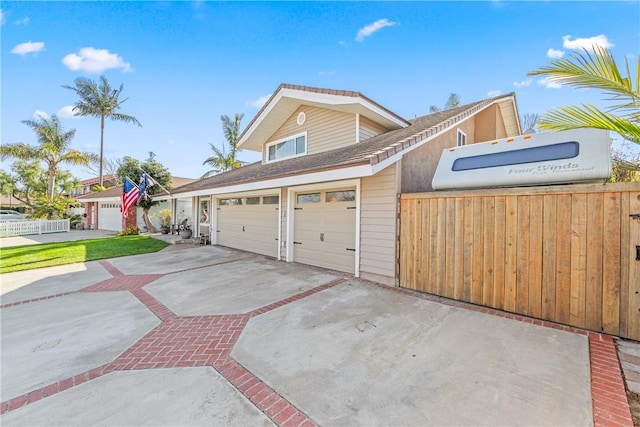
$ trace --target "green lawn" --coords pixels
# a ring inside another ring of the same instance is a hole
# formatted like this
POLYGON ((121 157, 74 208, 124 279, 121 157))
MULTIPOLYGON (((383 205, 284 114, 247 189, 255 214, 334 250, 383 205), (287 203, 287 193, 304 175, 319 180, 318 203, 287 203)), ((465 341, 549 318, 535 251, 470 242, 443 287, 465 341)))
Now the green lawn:
POLYGON ((78 241, 19 246, 0 249, 0 273, 5 273, 95 260, 155 252, 167 246, 165 242, 142 235, 82 240, 78 241))

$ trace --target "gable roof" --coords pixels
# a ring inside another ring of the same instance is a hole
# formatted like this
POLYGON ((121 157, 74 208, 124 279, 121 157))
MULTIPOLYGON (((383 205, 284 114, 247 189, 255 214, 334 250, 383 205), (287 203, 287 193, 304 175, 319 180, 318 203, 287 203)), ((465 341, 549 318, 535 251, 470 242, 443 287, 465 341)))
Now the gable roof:
MULTIPOLYGON (((398 161, 402 154, 418 143, 434 137, 463 120, 496 103, 512 103, 515 112, 515 95, 511 93, 502 96, 415 118, 405 127, 375 136, 359 143, 323 152, 265 164, 257 162, 173 189, 171 193, 177 195, 228 186, 297 175, 363 165, 373 167, 377 165, 384 165, 388 161, 398 161)), ((519 134, 519 129, 511 135, 519 134)))
POLYGON ((359 92, 351 91, 326 89, 314 87, 285 84, 281 84, 262 107, 238 137, 238 148, 261 151, 262 145, 301 105, 317 106, 322 108, 349 113, 357 113, 381 125, 387 129, 396 129, 409 126, 410 122, 368 98, 359 92))

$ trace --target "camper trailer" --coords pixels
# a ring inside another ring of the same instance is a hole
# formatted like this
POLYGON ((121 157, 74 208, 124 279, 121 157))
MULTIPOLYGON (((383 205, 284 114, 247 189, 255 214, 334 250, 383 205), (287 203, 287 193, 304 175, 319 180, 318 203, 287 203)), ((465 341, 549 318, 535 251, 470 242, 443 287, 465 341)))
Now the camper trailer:
POLYGON ((611 141, 608 131, 593 129, 579 129, 561 132, 549 132, 525 135, 452 148, 443 151, 432 182, 432 187, 436 190, 497 187, 508 187, 593 182, 604 182, 611 177, 611 159, 610 155, 611 141))

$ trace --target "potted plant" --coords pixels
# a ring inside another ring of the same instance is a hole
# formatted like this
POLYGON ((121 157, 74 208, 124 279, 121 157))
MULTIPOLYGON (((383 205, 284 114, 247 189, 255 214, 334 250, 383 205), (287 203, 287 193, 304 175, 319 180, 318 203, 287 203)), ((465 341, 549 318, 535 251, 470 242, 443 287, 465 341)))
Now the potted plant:
POLYGON ((160 230, 162 234, 167 234, 170 232, 171 220, 171 211, 168 209, 162 209, 164 210, 160 210, 159 214, 160 224, 160 230))
POLYGON ((191 238, 192 234, 192 228, 190 223, 188 223, 188 219, 185 219, 180 223, 179 228, 179 233, 181 238, 183 239, 187 239, 191 238))

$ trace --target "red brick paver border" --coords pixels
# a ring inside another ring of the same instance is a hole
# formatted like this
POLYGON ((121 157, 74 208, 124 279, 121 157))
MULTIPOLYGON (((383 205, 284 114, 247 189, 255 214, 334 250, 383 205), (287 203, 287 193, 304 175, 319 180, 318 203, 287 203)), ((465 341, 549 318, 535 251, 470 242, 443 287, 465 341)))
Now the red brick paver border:
POLYGON ((633 422, 626 394, 626 390, 619 363, 614 341, 612 337, 604 335, 589 333, 589 340, 591 367, 591 380, 594 426, 623 426, 633 427, 633 422))
POLYGON ((115 370, 148 369, 184 367, 214 366, 224 364, 232 348, 249 319, 249 315, 223 315, 215 316, 180 317, 164 322, 142 338, 115 360, 112 364, 115 370))

